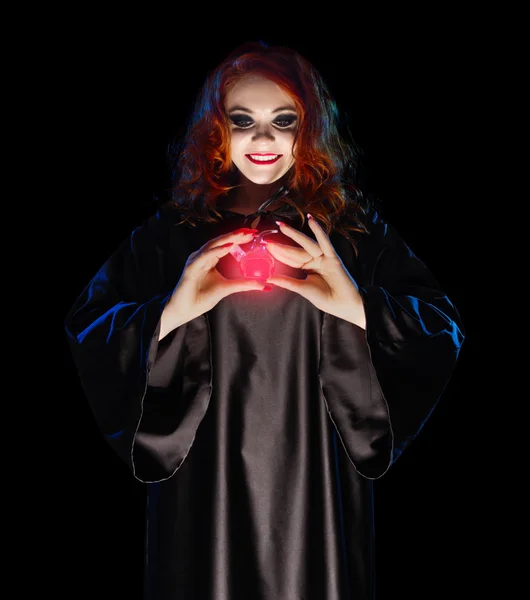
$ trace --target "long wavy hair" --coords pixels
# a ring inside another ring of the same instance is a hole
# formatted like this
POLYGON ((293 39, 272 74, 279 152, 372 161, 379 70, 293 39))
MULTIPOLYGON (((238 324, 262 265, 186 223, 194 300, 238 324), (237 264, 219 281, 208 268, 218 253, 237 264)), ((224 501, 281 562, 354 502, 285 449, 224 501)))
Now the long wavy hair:
POLYGON ((208 75, 198 96, 183 141, 173 146, 171 157, 172 183, 172 201, 192 227, 196 227, 198 222, 217 222, 223 218, 216 208, 216 200, 237 186, 237 170, 230 158, 231 125, 223 104, 227 93, 235 83, 248 74, 257 74, 272 80, 293 99, 297 109, 298 125, 295 136, 297 150, 294 163, 287 175, 288 195, 281 200, 296 209, 303 223, 308 211, 320 222, 328 236, 334 227, 350 241, 357 252, 355 240, 349 237, 347 231, 365 232, 362 216, 367 208, 366 199, 355 181, 358 167, 359 150, 353 140, 346 141, 346 127, 324 80, 310 62, 293 49, 281 46, 269 46, 262 41, 245 43, 230 54, 208 75), (346 213, 350 219, 339 219, 346 213))

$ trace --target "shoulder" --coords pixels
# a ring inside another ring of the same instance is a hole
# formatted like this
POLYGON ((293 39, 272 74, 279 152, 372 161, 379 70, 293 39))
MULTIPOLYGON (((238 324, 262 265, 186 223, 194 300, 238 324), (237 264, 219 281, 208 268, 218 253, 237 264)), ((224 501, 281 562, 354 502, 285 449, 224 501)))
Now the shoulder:
POLYGON ((118 253, 125 255, 131 253, 136 256, 144 255, 152 256, 183 251, 187 248, 189 235, 186 228, 180 225, 183 219, 179 208, 173 204, 166 203, 155 208, 145 215, 121 242, 117 249, 118 253))
POLYGON ((367 232, 363 237, 363 241, 372 248, 375 246, 386 247, 400 246, 404 244, 404 241, 397 230, 395 226, 386 219, 378 209, 368 209, 363 216, 363 224, 367 232))
POLYGON ((168 202, 157 207, 143 222, 140 226, 136 228, 135 233, 143 233, 157 238, 161 238, 172 235, 178 230, 180 234, 186 228, 184 224, 185 218, 182 211, 179 206, 172 202, 168 202))
POLYGON ((183 210, 174 202, 166 202, 158 207, 151 215, 148 220, 148 223, 156 227, 171 227, 177 225, 184 220, 183 210))
POLYGON ((349 231, 353 236, 358 247, 373 247, 374 245, 384 245, 389 244, 396 234, 395 230, 389 222, 384 218, 379 210, 371 207, 355 207, 347 209, 341 216, 339 222, 340 227, 349 231))
POLYGON ((383 243, 391 238, 393 232, 393 228, 380 212, 374 209, 368 209, 364 215, 364 225, 368 235, 373 239, 377 239, 383 243))
POLYGON ((362 224, 365 231, 357 235, 357 261, 362 272, 368 277, 383 263, 396 266, 404 261, 408 261, 415 256, 394 225, 384 216, 380 210, 371 208, 362 214, 362 224))
POLYGON ((357 242, 366 241, 369 237, 372 241, 377 238, 382 241, 386 239, 393 233, 393 229, 389 223, 384 218, 380 209, 380 202, 370 196, 364 194, 358 190, 350 191, 346 195, 346 203, 340 214, 336 227, 343 228, 356 232, 355 238, 357 242))

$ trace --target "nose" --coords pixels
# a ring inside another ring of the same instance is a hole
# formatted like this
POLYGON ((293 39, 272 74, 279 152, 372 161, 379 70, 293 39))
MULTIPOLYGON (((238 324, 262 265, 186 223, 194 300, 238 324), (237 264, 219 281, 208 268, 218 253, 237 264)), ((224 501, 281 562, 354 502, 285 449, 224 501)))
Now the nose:
POLYGON ((253 136, 252 137, 252 141, 259 142, 260 140, 269 141, 275 139, 274 134, 272 127, 264 124, 257 127, 253 136))

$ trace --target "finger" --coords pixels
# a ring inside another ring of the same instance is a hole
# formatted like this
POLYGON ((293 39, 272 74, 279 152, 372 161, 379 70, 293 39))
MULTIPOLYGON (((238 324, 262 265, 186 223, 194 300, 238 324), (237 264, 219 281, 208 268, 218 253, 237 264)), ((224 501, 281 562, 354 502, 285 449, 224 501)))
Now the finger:
POLYGON ((303 291, 304 281, 293 278, 282 276, 272 276, 274 277, 267 278, 266 282, 273 285, 295 292, 303 296, 303 291))
POLYGON ((218 245, 205 249, 196 256, 191 264, 189 265, 188 270, 190 274, 198 276, 206 271, 208 271, 215 267, 221 258, 230 252, 235 242, 229 242, 227 243, 218 245))
POLYGON ((296 248, 292 246, 277 244, 272 245, 269 241, 266 245, 267 251, 277 260, 293 268, 299 268, 304 264, 312 260, 312 256, 307 253, 303 248, 296 248))
POLYGON ((234 286, 234 291, 238 292, 239 291, 243 292, 248 291, 271 291, 272 287, 269 285, 262 282, 249 280, 242 280, 239 284, 234 286))
MULTIPOLYGON (((210 252, 216 248, 221 248, 226 247, 228 243, 230 247, 235 244, 244 244, 252 241, 257 234, 251 232, 256 230, 241 230, 215 238, 207 242, 197 253, 199 256, 203 256, 210 252)), ((224 256, 224 252, 219 258, 224 256)))
POLYGON ((315 236, 324 255, 329 257, 338 256, 329 238, 321 226, 316 219, 314 219, 308 212, 308 223, 315 236))
POLYGON ((316 222, 312 217, 308 219, 309 226, 315 235, 317 241, 316 242, 304 234, 289 226, 284 223, 276 221, 279 226, 281 231, 296 241, 315 258, 323 254, 326 256, 337 256, 335 250, 328 237, 320 226, 316 222))
POLYGON ((228 242, 243 243, 250 241, 259 233, 257 229, 242 228, 240 229, 214 238, 205 243, 202 248, 200 248, 199 252, 214 247, 219 246, 228 242))
POLYGON ((295 241, 302 246, 311 257, 317 257, 321 255, 322 251, 318 243, 313 240, 304 234, 280 221, 276 221, 276 222, 282 233, 286 235, 295 241))
POLYGON ((226 280, 220 284, 223 297, 229 296, 234 293, 253 291, 271 291, 272 287, 260 281, 244 279, 242 280, 226 280))
POLYGON ((232 235, 247 234, 247 233, 258 234, 259 232, 260 231, 256 228, 252 228, 244 227, 230 233, 229 235, 234 234, 232 235))
POLYGON ((244 243, 251 240, 258 235, 258 229, 253 229, 244 228, 216 238, 215 242, 222 244, 229 242, 244 243))

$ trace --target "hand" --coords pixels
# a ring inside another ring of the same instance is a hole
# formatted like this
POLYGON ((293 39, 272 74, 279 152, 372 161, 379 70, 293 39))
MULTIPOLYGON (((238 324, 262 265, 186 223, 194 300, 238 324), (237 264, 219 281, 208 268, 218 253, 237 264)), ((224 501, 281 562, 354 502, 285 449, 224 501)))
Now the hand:
POLYGON ((179 281, 162 314, 159 340, 177 327, 203 314, 214 307, 223 298, 236 292, 255 291, 263 291, 267 287, 262 283, 256 280, 243 279, 225 279, 216 268, 218 261, 229 252, 233 244, 245 244, 252 240, 257 230, 246 228, 220 236, 209 241, 189 256, 179 281))
POLYGON ((316 220, 308 215, 308 223, 316 238, 316 242, 301 232, 278 221, 282 233, 302 246, 296 247, 271 242, 267 239, 267 251, 276 259, 285 264, 308 272, 307 278, 302 280, 284 276, 272 276, 267 282, 297 293, 308 300, 320 310, 355 324, 365 329, 366 325, 363 302, 356 283, 345 267, 326 234, 316 220))

